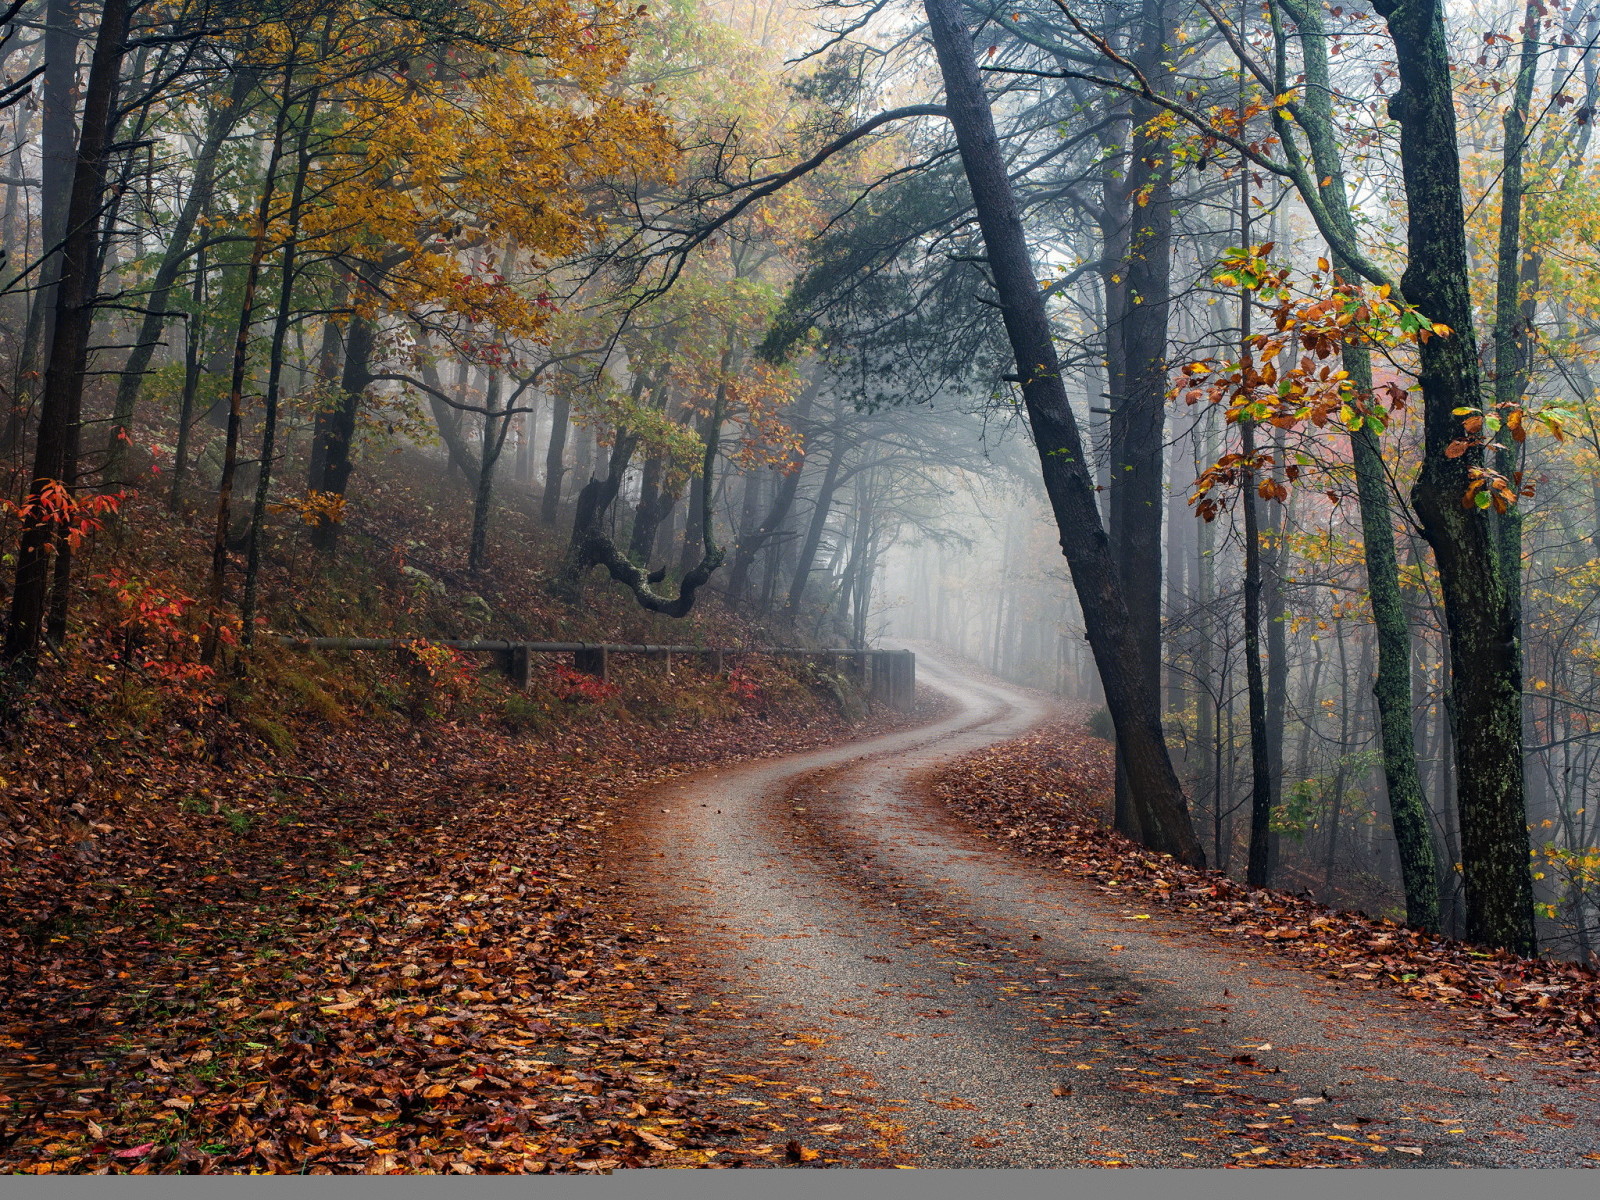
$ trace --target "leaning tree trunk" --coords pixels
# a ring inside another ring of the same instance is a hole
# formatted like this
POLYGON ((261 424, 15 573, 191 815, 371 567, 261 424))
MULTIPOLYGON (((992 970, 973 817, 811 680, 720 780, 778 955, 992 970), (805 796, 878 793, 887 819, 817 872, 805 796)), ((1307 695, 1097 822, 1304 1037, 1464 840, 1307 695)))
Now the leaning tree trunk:
POLYGON ((967 30, 955 0, 923 0, 946 89, 948 115, 954 129, 987 252, 988 261, 1017 368, 1046 487, 1079 599, 1146 844, 1195 865, 1205 860, 1163 737, 1157 695, 1128 664, 1139 662, 1141 652, 1096 503, 1094 483, 1068 397, 1017 206, 967 30))
MULTIPOLYGON (((422 379, 432 390, 429 394, 430 409, 446 449, 450 468, 460 472, 463 478, 471 481, 476 477, 477 467, 461 431, 461 410, 452 406, 443 399, 444 386, 435 363, 428 363, 422 367, 422 379)), ((463 362, 458 372, 456 392, 458 399, 465 394, 468 367, 463 362)))
MULTIPOLYGON (((123 367, 114 402, 107 462, 103 477, 110 486, 122 481, 128 465, 129 432, 144 377, 169 316, 168 303, 184 263, 194 254, 188 243, 199 218, 210 204, 215 182, 215 171, 221 148, 242 115, 253 78, 251 71, 238 72, 228 102, 209 117, 196 160, 190 188, 169 235, 166 251, 152 281, 139 333, 123 367)), ((193 322, 199 313, 190 313, 193 322)))
POLYGON ((1458 408, 1477 409, 1483 404, 1482 379, 1474 336, 1450 60, 1441 0, 1376 0, 1395 44, 1400 86, 1389 102, 1390 115, 1399 123, 1401 162, 1407 197, 1408 264, 1401 281, 1406 300, 1452 333, 1430 338, 1419 347, 1425 442, 1422 470, 1412 492, 1413 503, 1436 560, 1450 643, 1463 877, 1469 939, 1524 954, 1536 951, 1522 762, 1521 681, 1517 605, 1507 586, 1501 551, 1485 513, 1465 501, 1475 469, 1485 466, 1481 445, 1453 458, 1446 451, 1466 436, 1458 408))

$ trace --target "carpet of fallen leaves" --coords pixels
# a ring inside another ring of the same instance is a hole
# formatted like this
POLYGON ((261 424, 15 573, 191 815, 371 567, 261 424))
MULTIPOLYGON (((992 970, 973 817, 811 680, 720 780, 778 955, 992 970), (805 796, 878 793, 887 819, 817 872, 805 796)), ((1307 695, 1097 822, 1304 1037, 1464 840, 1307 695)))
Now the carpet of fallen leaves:
POLYGON ((1062 722, 961 759, 940 772, 932 783, 933 793, 992 838, 1024 853, 1056 860, 1058 867, 1093 882, 1099 891, 1194 916, 1214 935, 1291 958, 1330 977, 1394 991, 1418 1001, 1448 1006, 1467 1019, 1491 1028, 1559 1043, 1568 1058, 1593 1059, 1600 1047, 1600 976, 1586 966, 1495 952, 1356 912, 1339 910, 1287 892, 1254 888, 1216 871, 1190 869, 1133 843, 1108 828, 1113 774, 1112 748, 1076 722, 1062 722))
POLYGON ((211 729, 159 724, 83 750, 82 706, 65 697, 44 706, 8 753, 0 799, 0 1170, 31 1172, 586 1172, 635 1165, 717 1165, 715 1142, 740 1131, 708 1103, 706 1083, 674 1040, 686 1036, 663 1005, 656 935, 607 920, 608 888, 593 867, 616 798, 702 764, 794 750, 850 732, 825 704, 649 724, 590 713, 534 740, 483 721, 363 722, 302 730, 292 754, 218 748, 211 729))

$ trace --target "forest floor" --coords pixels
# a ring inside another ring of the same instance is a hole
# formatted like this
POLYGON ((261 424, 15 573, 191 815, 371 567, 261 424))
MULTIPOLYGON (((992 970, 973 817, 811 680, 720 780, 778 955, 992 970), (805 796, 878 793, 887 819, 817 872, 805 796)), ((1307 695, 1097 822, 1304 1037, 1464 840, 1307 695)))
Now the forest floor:
POLYGON ((50 658, 16 721, 0 731, 0 1173, 539 1172, 707 1162, 707 1146, 740 1133, 724 1117, 662 1004, 661 934, 620 930, 594 864, 619 798, 689 770, 828 744, 907 723, 902 715, 869 716, 849 681, 815 664, 754 654, 718 674, 696 661, 624 658, 606 683, 545 657, 526 691, 509 689, 492 665, 417 642, 412 653, 325 654, 284 648, 270 634, 702 643, 758 649, 769 637, 707 595, 685 621, 644 614, 624 591, 597 581, 573 604, 549 588, 567 546, 560 530, 541 526, 520 492, 495 514, 491 572, 461 570, 472 506, 436 463, 414 455, 369 463, 334 557, 317 555, 289 517, 271 531, 262 583, 270 622, 252 651, 205 664, 208 525, 203 505, 169 512, 160 493, 133 499, 80 557, 72 639, 50 658))
POLYGON ((943 697, 943 709, 916 729, 747 766, 711 769, 644 794, 609 839, 614 872, 639 899, 626 928, 668 931, 676 986, 667 1006, 707 1075, 730 1087, 718 1104, 747 1123, 723 1157, 782 1166, 1595 1166, 1600 1110, 1595 1034, 1600 985, 1588 969, 1496 954, 1172 864, 1105 831, 1109 753, 1047 699, 919 654, 919 679, 943 697))
MULTIPOLYGON (((250 754, 228 763, 167 752, 160 740, 100 749, 80 821, 10 826, 0 900, 6 914, 0 992, 0 1172, 537 1172, 707 1161, 696 1149, 727 1134, 701 1075, 673 1048, 654 933, 618 931, 593 862, 616 798, 700 766, 758 758, 906 723, 896 715, 853 727, 837 719, 745 713, 738 719, 651 728, 597 717, 537 742, 485 727, 362 725, 302 738, 292 760, 265 764, 250 754)), ((35 765, 70 743, 70 732, 39 719, 29 728, 35 765)), ((41 769, 40 789, 61 788, 41 769)))

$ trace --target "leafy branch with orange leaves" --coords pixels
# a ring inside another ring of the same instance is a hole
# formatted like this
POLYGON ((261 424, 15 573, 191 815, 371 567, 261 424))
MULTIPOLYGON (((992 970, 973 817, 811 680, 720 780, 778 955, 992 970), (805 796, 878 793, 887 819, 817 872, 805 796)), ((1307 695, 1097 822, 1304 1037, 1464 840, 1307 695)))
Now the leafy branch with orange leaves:
MULTIPOLYGON (((1222 408, 1228 424, 1259 423, 1287 431, 1384 434, 1393 415, 1406 407, 1409 392, 1391 379, 1364 391, 1356 388, 1339 361, 1345 346, 1358 344, 1390 354, 1453 331, 1393 297, 1387 284, 1375 287, 1342 279, 1322 257, 1304 282, 1297 281, 1292 269, 1269 260, 1275 243, 1229 249, 1212 275, 1215 283, 1245 292, 1270 315, 1270 328, 1245 337, 1237 359, 1202 358, 1183 365, 1173 391, 1191 406, 1204 401, 1222 408)), ((1223 509, 1223 493, 1253 481, 1261 500, 1283 502, 1315 458, 1300 453, 1294 463, 1278 464, 1270 452, 1223 454, 1199 476, 1190 500, 1203 520, 1214 520, 1223 509), (1272 471, 1281 465, 1281 480, 1272 471)), ((1456 409, 1468 436, 1454 442, 1446 453, 1456 458, 1475 445, 1502 449, 1495 436, 1503 433, 1522 444, 1532 429, 1543 428, 1560 441, 1569 413, 1555 404, 1533 408, 1520 404, 1456 409)), ((1488 467, 1475 467, 1462 505, 1505 512, 1519 495, 1533 496, 1533 487, 1517 472, 1511 479, 1488 467)))

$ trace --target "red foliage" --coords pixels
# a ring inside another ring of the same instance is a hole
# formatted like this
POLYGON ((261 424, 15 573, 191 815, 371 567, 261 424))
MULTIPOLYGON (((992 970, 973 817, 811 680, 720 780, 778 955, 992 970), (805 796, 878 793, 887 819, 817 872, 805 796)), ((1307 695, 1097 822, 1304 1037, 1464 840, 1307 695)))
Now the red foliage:
MULTIPOLYGON (((117 653, 122 664, 155 678, 171 682, 196 682, 214 675, 213 667, 187 657, 201 644, 202 635, 191 618, 196 602, 194 598, 168 581, 154 578, 136 578, 116 569, 94 578, 109 586, 121 615, 115 627, 122 633, 117 653)), ((226 645, 236 641, 232 627, 224 624, 217 632, 226 645)))
POLYGON ((0 500, 0 507, 13 512, 24 520, 34 519, 57 526, 58 534, 73 550, 77 550, 88 535, 103 528, 103 518, 116 513, 125 499, 126 493, 94 493, 81 497, 74 496, 64 484, 56 480, 45 480, 36 492, 29 495, 19 504, 6 500, 0 500))
POLYGON ((616 697, 621 692, 618 686, 597 676, 581 672, 565 665, 556 665, 550 673, 550 689, 558 699, 575 704, 598 704, 616 697))
POLYGON ((730 696, 744 704, 753 704, 759 702, 763 694, 762 686, 756 679, 746 672, 738 669, 728 671, 727 680, 727 690, 730 696))

